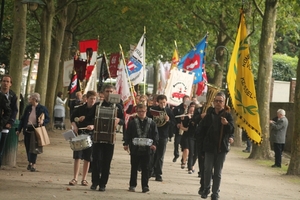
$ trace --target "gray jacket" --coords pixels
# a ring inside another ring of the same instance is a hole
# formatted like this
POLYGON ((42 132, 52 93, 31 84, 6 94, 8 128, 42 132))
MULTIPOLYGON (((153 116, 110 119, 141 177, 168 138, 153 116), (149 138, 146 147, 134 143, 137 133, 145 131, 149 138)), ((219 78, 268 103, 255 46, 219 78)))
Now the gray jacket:
POLYGON ((288 126, 288 120, 284 115, 282 118, 277 120, 277 122, 270 123, 271 131, 271 141, 274 143, 285 144, 287 128, 288 126))

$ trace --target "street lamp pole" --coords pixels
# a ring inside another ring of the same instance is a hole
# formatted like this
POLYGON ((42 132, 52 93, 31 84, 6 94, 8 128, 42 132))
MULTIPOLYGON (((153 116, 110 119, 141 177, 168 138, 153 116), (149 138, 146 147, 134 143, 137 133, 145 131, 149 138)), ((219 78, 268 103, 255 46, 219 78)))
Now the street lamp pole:
POLYGON ((1 4, 1 8, 0 21, 0 45, 2 41, 2 30, 3 20, 4 12, 5 0, 2 0, 1 4))

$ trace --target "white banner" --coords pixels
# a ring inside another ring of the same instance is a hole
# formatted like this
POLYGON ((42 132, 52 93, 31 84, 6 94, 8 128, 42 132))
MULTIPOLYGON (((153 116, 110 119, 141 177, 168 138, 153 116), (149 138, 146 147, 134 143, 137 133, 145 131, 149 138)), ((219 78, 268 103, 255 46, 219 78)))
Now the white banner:
POLYGON ((86 92, 92 90, 97 92, 97 69, 96 64, 95 66, 90 77, 84 90, 84 94, 88 93, 86 92))
POLYGON ((73 60, 66 61, 64 62, 64 66, 63 81, 63 87, 68 87, 70 84, 72 71, 73 71, 74 64, 74 60, 72 59, 73 60))
POLYGON ((165 95, 167 96, 168 100, 167 102, 172 105, 176 106, 182 103, 182 98, 186 95, 190 96, 191 95, 194 78, 194 73, 190 72, 183 72, 182 70, 172 69, 170 73, 171 73, 170 80, 169 78, 167 86, 165 89, 165 95))

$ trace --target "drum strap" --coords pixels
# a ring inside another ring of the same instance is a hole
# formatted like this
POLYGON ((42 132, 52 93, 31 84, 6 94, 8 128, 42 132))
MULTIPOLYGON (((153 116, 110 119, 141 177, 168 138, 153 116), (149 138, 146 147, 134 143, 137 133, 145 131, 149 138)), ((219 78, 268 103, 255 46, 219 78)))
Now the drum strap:
POLYGON ((141 129, 140 124, 138 118, 134 118, 134 120, 136 124, 138 137, 141 138, 146 138, 148 131, 149 131, 152 119, 151 118, 147 118, 146 126, 145 127, 143 132, 141 129))

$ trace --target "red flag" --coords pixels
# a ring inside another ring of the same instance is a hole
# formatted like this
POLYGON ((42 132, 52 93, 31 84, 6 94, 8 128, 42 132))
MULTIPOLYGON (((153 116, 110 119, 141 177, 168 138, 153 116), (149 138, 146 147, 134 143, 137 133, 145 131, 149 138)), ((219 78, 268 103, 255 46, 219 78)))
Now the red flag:
POLYGON ((205 68, 205 64, 203 64, 202 67, 202 75, 203 79, 202 81, 198 83, 198 85, 196 93, 199 97, 205 89, 207 87, 205 83, 207 83, 207 76, 205 68))
POLYGON ((83 81, 85 77, 86 73, 86 68, 87 62, 85 61, 79 60, 75 60, 74 58, 74 69, 76 72, 77 76, 80 81, 83 81))
POLYGON ((74 73, 71 79, 71 81, 68 89, 70 98, 71 99, 75 98, 75 95, 77 91, 80 91, 80 86, 78 78, 76 73, 74 73))
POLYGON ((79 41, 80 55, 82 60, 87 60, 87 64, 90 65, 95 65, 95 64, 97 57, 98 44, 98 40, 86 40, 82 41, 79 41))
POLYGON ((109 67, 111 78, 116 78, 117 76, 118 67, 120 58, 120 53, 112 53, 110 57, 110 62, 109 67))

